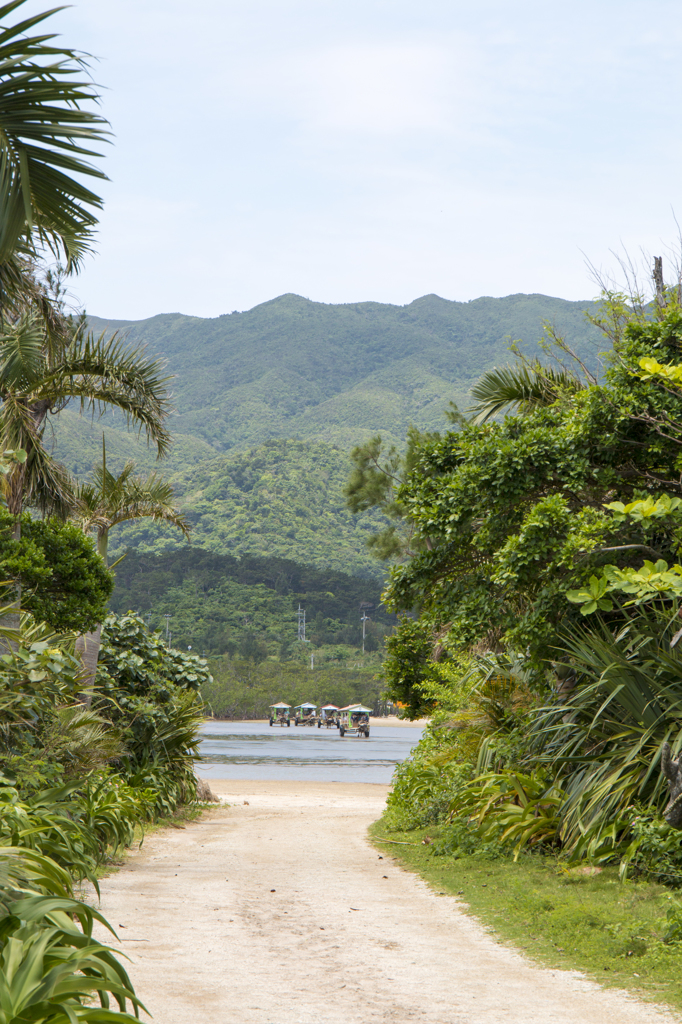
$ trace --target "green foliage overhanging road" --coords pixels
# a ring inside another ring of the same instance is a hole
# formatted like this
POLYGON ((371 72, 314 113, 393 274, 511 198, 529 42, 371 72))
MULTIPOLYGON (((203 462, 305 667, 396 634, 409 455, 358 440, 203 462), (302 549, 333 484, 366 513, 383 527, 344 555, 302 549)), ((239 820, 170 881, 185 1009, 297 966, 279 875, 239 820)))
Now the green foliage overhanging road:
POLYGON ((442 829, 444 849, 517 857, 532 849, 575 862, 619 864, 622 876, 645 876, 674 885, 682 885, 682 839, 670 790, 677 769, 666 756, 682 751, 682 651, 679 644, 682 433, 682 393, 676 375, 682 349, 682 311, 675 288, 646 301, 607 294, 597 318, 612 345, 601 383, 588 376, 574 359, 567 374, 551 374, 538 363, 486 375, 477 389, 484 408, 516 407, 520 410, 498 422, 461 421, 456 432, 412 438, 407 462, 387 464, 381 451, 358 448, 351 501, 373 501, 393 514, 398 562, 390 573, 383 600, 404 618, 387 643, 386 675, 389 698, 402 703, 410 717, 432 713, 435 723, 411 761, 399 769, 387 819, 400 827, 433 823, 442 829))

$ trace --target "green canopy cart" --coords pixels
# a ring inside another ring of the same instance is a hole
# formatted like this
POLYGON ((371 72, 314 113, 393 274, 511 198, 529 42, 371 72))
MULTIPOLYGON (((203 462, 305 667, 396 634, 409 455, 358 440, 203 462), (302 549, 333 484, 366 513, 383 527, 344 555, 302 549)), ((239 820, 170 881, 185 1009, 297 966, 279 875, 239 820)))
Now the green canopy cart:
POLYGON ((339 727, 340 736, 362 736, 368 739, 370 731, 369 719, 372 709, 367 708, 360 704, 355 704, 340 709, 338 713, 339 727))
POLYGON ((270 716, 269 723, 271 727, 275 725, 290 727, 291 722, 290 717, 291 706, 283 702, 281 702, 270 706, 270 716))

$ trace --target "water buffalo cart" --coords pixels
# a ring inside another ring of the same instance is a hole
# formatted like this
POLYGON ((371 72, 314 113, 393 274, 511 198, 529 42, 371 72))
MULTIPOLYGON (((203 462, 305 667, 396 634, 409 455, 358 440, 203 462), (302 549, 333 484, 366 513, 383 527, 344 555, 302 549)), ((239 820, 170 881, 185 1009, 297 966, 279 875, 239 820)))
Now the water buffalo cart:
POLYGON ((372 709, 367 708, 360 704, 356 704, 341 708, 338 713, 339 727, 340 736, 361 736, 368 738, 370 733, 369 718, 372 709))
POLYGON ((270 714, 269 723, 271 727, 275 725, 282 727, 290 727, 291 722, 290 717, 291 706, 285 703, 281 702, 270 706, 270 714))
POLYGON ((318 722, 317 713, 317 706, 308 702, 294 708, 294 726, 315 726, 318 722))
POLYGON ((334 705, 329 704, 320 708, 318 719, 318 728, 324 726, 327 728, 338 727, 338 714, 340 709, 334 705))

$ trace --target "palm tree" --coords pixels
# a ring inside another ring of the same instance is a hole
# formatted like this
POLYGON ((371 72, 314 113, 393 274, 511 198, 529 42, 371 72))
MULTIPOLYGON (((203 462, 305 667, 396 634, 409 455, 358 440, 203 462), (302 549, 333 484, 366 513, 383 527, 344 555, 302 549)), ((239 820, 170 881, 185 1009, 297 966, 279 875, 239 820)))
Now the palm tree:
MULTIPOLYGON (((117 336, 95 338, 56 313, 57 330, 53 330, 39 313, 27 310, 13 324, 5 320, 4 330, 0 328, 0 450, 24 451, 25 461, 15 461, 1 483, 8 509, 14 516, 14 539, 21 537, 21 512, 27 503, 43 512, 65 518, 72 513, 75 503, 73 483, 66 469, 52 459, 44 444, 44 434, 50 415, 55 415, 71 401, 80 401, 81 408, 101 413, 112 407, 122 410, 129 421, 155 443, 160 458, 169 450, 170 436, 164 424, 169 410, 168 378, 162 375, 162 361, 147 358, 143 350, 125 346, 117 336)), ((17 628, 21 606, 21 585, 16 582, 15 613, 5 617, 5 625, 17 628)))
POLYGON ((28 311, 0 334, 0 444, 5 449, 23 449, 27 455, 26 462, 14 466, 7 479, 6 494, 9 511, 18 517, 27 503, 45 512, 67 516, 73 507, 74 498, 70 479, 65 469, 53 461, 44 445, 44 433, 50 415, 58 414, 70 401, 77 400, 83 408, 100 414, 110 407, 120 408, 130 423, 155 443, 159 457, 167 453, 171 438, 164 424, 170 407, 167 383, 170 378, 162 376, 162 361, 148 358, 143 350, 125 346, 117 336, 95 338, 79 328, 55 336, 38 314, 28 311))
POLYGON ((82 177, 106 180, 106 175, 90 161, 101 154, 91 146, 105 140, 109 123, 91 108, 100 98, 87 72, 86 56, 53 44, 55 33, 27 34, 60 8, 55 8, 9 25, 6 19, 27 0, 13 0, 0 6, 0 303, 2 307, 18 293, 25 296, 27 283, 31 292, 30 262, 46 249, 65 262, 68 271, 77 270, 91 243, 97 220, 95 211, 102 208, 102 199, 83 184, 82 177))
MULTIPOLYGON (((102 464, 95 467, 92 483, 78 484, 75 491, 78 511, 76 517, 85 532, 96 531, 98 552, 107 564, 109 530, 122 522, 146 518, 168 523, 180 529, 187 538, 192 527, 179 510, 174 506, 172 486, 154 471, 146 477, 134 476, 135 464, 129 460, 119 475, 115 476, 107 470, 104 436, 102 464)), ((86 689, 94 682, 101 640, 101 623, 94 630, 79 637, 76 646, 83 662, 86 689)))

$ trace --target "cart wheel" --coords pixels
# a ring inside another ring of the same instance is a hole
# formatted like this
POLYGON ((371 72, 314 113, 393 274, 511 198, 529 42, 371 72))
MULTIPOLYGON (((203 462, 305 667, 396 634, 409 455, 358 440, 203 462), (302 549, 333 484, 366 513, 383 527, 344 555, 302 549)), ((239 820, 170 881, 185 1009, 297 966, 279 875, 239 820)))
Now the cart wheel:
POLYGON ((369 739, 370 732, 369 727, 368 727, 365 734, 367 739, 368 737, 369 739))
POLYGON ((343 727, 344 726, 340 726, 339 730, 342 737, 344 736, 345 730, 343 727))
POLYGON ((273 725, 273 720, 271 719, 270 718, 269 723, 270 727, 274 726, 273 725))

